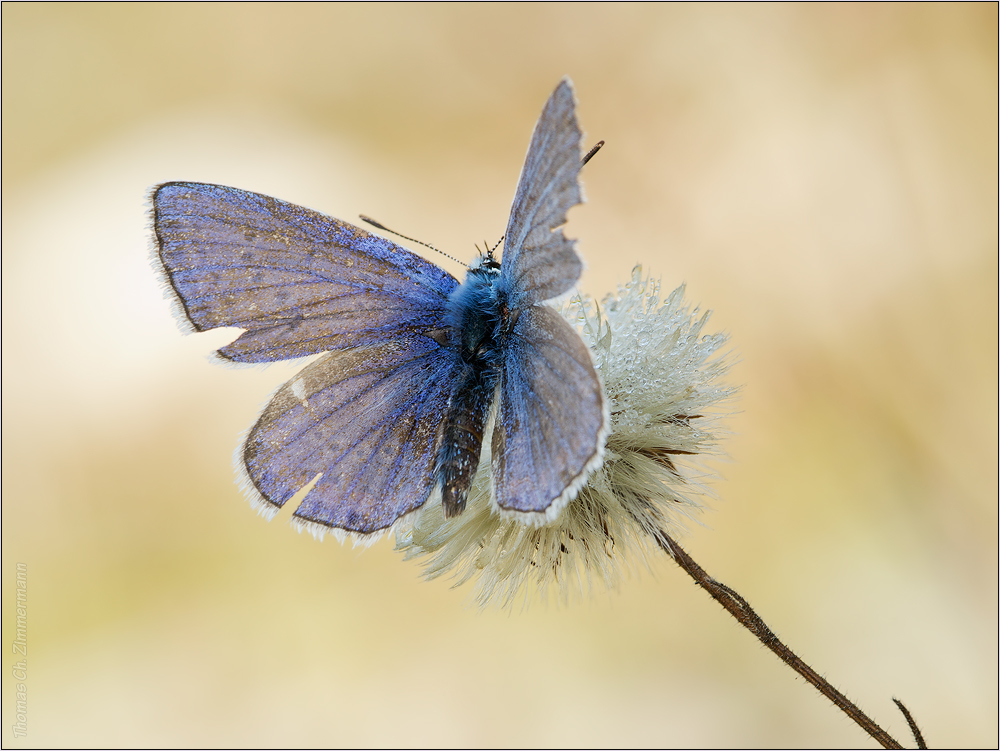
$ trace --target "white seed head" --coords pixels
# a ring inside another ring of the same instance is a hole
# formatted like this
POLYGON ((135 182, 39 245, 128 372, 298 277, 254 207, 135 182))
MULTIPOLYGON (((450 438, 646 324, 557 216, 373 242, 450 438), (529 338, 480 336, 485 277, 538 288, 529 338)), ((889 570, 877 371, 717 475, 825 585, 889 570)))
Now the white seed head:
POLYGON ((575 591, 590 590, 597 581, 610 588, 619 582, 622 570, 644 560, 656 528, 676 537, 703 507, 698 499, 707 493, 704 483, 712 474, 698 458, 718 453, 719 421, 737 388, 721 383, 731 360, 721 349, 728 338, 723 334, 702 335, 709 316, 685 305, 683 285, 660 301, 659 281, 644 278, 637 265, 630 282, 599 304, 579 297, 565 303, 561 312, 579 331, 593 353, 595 364, 604 384, 612 419, 603 465, 589 477, 585 486, 551 523, 538 527, 505 518, 495 511, 490 495, 490 454, 486 445, 464 514, 446 520, 440 504, 426 504, 410 523, 396 529, 397 547, 409 557, 423 557, 429 579, 450 572, 460 584, 475 578, 478 603, 511 605, 520 597, 547 593, 554 583, 563 599, 575 591))

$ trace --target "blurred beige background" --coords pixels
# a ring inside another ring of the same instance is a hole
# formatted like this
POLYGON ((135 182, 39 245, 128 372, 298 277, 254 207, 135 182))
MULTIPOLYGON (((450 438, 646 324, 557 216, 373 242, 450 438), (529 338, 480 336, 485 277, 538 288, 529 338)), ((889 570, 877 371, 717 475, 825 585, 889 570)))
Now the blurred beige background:
POLYGON ((627 279, 636 262, 714 313, 712 328, 729 331, 740 360, 732 379, 744 386, 712 507, 684 542, 701 565, 746 596, 784 640, 908 746, 913 743, 890 697, 907 702, 932 746, 997 746, 997 5, 623 6, 3 5, 3 746, 872 746, 870 740, 738 626, 664 557, 611 593, 523 612, 476 611, 468 588, 428 582, 385 541, 366 552, 312 539, 256 517, 234 484, 230 455, 265 399, 296 368, 225 368, 206 357, 232 333, 181 336, 148 263, 147 190, 166 179, 206 180, 264 192, 350 220, 362 212, 464 258, 501 235, 531 130, 545 99, 563 74, 574 78, 587 140, 608 143, 583 174, 589 203, 572 211, 569 228, 588 264, 582 288, 600 296, 627 279), (28 738, 14 738, 14 567, 28 570, 28 738))

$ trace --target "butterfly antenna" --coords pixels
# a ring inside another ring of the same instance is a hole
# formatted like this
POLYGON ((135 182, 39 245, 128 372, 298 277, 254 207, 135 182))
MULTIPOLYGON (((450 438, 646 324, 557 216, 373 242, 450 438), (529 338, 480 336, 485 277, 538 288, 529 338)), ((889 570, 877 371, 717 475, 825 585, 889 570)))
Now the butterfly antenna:
POLYGON ((397 236, 405 240, 421 245, 441 254, 442 255, 459 264, 467 267, 467 264, 427 243, 404 235, 388 228, 375 220, 364 215, 359 215, 361 220, 376 228, 397 236))
POLYGON ((604 145, 606 141, 601 140, 591 149, 587 153, 581 160, 581 167, 587 164, 597 153, 604 145))

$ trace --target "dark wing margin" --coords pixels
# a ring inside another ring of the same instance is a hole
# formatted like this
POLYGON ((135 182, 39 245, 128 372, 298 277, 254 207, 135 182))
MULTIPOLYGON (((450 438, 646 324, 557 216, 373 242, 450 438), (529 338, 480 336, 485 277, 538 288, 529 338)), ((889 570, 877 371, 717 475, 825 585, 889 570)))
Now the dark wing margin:
POLYGON ((247 436, 241 456, 254 502, 264 510, 281 508, 293 495, 322 475, 295 511, 293 520, 320 533, 327 530, 368 535, 388 529, 401 517, 423 505, 434 488, 436 459, 441 419, 449 398, 455 356, 427 337, 417 335, 409 339, 386 342, 376 346, 330 353, 311 364, 279 389, 247 436))
POLYGON ((556 311, 544 306, 533 306, 521 311, 504 354, 499 402, 491 448, 494 497, 501 512, 538 525, 554 520, 565 505, 575 497, 590 475, 602 462, 609 421, 602 385, 594 367, 589 350, 578 334, 556 311))
POLYGON ((367 345, 440 327, 449 295, 458 283, 449 273, 388 240, 323 214, 257 193, 211 184, 176 182, 156 186, 151 195, 159 262, 188 319, 198 331, 227 326, 246 329, 234 342, 218 350, 221 357, 238 362, 266 362, 367 345))
POLYGON ((504 239, 504 250, 501 265, 500 289, 506 292, 509 308, 519 308, 558 296, 572 287, 582 273, 583 263, 574 248, 575 241, 566 238, 559 227, 565 223, 568 210, 583 201, 578 179, 581 163, 581 132, 576 119, 574 93, 569 79, 564 78, 548 100, 536 125, 520 177, 504 239))

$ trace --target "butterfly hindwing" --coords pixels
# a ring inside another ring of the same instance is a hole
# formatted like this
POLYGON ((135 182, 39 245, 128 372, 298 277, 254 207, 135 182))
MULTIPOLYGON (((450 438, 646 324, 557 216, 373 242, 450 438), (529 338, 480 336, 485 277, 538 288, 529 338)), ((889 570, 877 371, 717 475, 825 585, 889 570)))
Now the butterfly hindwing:
POLYGON ((454 357, 428 337, 417 336, 370 347, 330 353, 308 366, 278 391, 248 436, 242 454, 250 480, 265 502, 278 508, 321 473, 320 481, 308 492, 294 515, 301 520, 365 535, 391 526, 398 518, 424 504, 434 487, 440 422, 449 399, 454 357))
POLYGON ((503 351, 499 404, 492 441, 492 473, 496 503, 502 511, 533 515, 535 522, 552 521, 565 504, 575 496, 590 473, 602 459, 608 419, 602 387, 587 347, 578 334, 556 311, 544 306, 532 306, 521 311, 503 351))
POLYGON ((224 186, 195 183, 166 183, 153 190, 154 224, 160 258, 170 284, 197 331, 232 325, 246 330, 237 340, 218 351, 225 359, 241 362, 265 362, 372 344, 441 325, 449 295, 458 282, 447 272, 389 241, 347 223, 271 197, 224 186))
POLYGON ((575 241, 566 238, 559 227, 565 223, 568 210, 583 201, 578 179, 581 163, 581 132, 575 116, 575 103, 572 85, 564 78, 550 97, 535 128, 519 181, 505 235, 500 284, 512 309, 549 300, 569 290, 581 275, 583 264, 574 248, 575 241))

